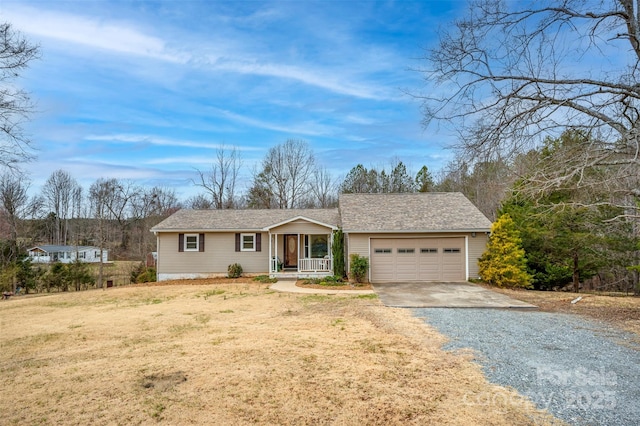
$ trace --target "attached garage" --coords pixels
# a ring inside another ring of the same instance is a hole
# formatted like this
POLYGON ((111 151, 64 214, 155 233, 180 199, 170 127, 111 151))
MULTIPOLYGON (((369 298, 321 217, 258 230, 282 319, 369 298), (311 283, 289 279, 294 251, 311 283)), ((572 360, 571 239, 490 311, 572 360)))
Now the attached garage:
POLYGON ((465 281, 467 273, 465 246, 465 237, 448 237, 444 238, 370 238, 371 270, 371 282, 408 281, 465 281))
POLYGON ((400 194, 341 194, 339 202, 342 229, 345 235, 346 265, 349 272, 352 254, 369 258, 368 279, 373 282, 424 282, 433 281, 448 282, 465 281, 471 278, 478 278, 479 270, 478 261, 485 249, 492 223, 461 193, 404 193, 400 194))

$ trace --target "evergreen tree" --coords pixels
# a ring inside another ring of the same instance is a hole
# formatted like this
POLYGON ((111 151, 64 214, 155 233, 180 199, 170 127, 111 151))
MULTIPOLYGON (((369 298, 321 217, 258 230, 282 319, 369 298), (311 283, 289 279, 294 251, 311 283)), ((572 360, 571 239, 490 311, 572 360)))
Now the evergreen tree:
POLYGON ((485 252, 479 260, 480 274, 483 280, 490 284, 500 287, 517 287, 530 288, 532 279, 526 268, 526 263, 525 252, 521 245, 522 241, 513 221, 508 214, 504 214, 497 219, 492 226, 490 238, 485 252))

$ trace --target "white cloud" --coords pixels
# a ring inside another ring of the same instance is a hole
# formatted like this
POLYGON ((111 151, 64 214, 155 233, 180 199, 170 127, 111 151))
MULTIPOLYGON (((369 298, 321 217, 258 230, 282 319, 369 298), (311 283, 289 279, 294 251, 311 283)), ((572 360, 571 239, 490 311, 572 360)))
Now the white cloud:
POLYGON ((107 134, 105 135, 88 135, 83 139, 91 141, 103 141, 117 143, 135 143, 150 144, 160 146, 166 146, 192 148, 214 149, 216 150, 222 148, 230 149, 235 147, 238 151, 247 151, 256 150, 257 148, 237 146, 232 146, 228 144, 220 143, 212 143, 182 140, 171 139, 150 135, 128 134, 107 134))
POLYGON ((105 22, 101 20, 72 14, 48 11, 40 9, 36 10, 28 7, 13 7, 2 12, 6 18, 20 31, 38 36, 110 51, 114 52, 158 59, 169 62, 186 63, 189 59, 189 55, 181 52, 170 51, 162 39, 145 34, 127 24, 115 22, 105 22))
POLYGON ((230 111, 214 108, 211 109, 217 113, 217 114, 226 118, 242 124, 245 124, 253 127, 275 131, 295 135, 319 136, 331 134, 335 132, 335 129, 329 126, 322 125, 312 121, 308 121, 297 125, 283 125, 256 119, 238 114, 230 111))
MULTIPOLYGON (((308 85, 322 88, 336 93, 365 99, 380 100, 394 98, 395 96, 375 88, 360 84, 350 82, 343 78, 336 78, 331 75, 336 75, 341 71, 338 69, 331 70, 325 69, 317 73, 310 71, 304 68, 312 68, 311 66, 303 68, 302 67, 283 64, 261 63, 233 60, 235 61, 218 61, 213 65, 218 69, 248 74, 290 79, 301 82, 308 85)), ((312 67, 317 69, 317 65, 312 67)))
MULTIPOLYGON (((293 80, 309 86, 317 87, 337 94, 372 100, 400 100, 399 94, 392 88, 373 83, 367 84, 367 76, 353 70, 365 69, 370 70, 373 65, 390 62, 386 58, 390 53, 377 52, 374 60, 365 54, 359 54, 363 67, 359 67, 357 57, 350 56, 348 62, 320 67, 316 64, 279 63, 273 56, 274 52, 255 52, 253 34, 243 35, 228 33, 223 29, 219 29, 213 34, 202 35, 176 48, 170 47, 168 42, 161 38, 144 32, 131 23, 61 12, 14 5, 2 13, 18 30, 37 36, 117 53, 155 59, 167 62, 208 67, 212 70, 293 80)), ((180 44, 179 40, 172 39, 171 46, 180 44)), ((376 71, 390 70, 386 65, 376 71)), ((274 12, 264 11, 265 16, 271 16, 274 12)))

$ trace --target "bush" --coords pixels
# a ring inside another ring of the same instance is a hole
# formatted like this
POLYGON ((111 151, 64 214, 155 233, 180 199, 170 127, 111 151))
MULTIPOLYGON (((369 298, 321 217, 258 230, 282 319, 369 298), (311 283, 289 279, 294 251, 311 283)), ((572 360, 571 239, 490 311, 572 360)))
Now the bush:
POLYGON ((339 276, 331 275, 333 276, 328 276, 321 278, 308 278, 303 281, 303 284, 312 284, 326 286, 341 286, 345 284, 344 280, 339 276))
POLYGON ((155 268, 149 267, 136 278, 136 282, 139 283, 153 282, 157 281, 156 271, 155 268))
POLYGON ((486 250, 479 260, 479 274, 484 281, 492 285, 511 288, 515 287, 530 288, 531 286, 532 277, 527 273, 525 251, 522 249, 520 236, 511 217, 507 214, 503 214, 493 224, 491 230, 491 234, 486 250))
POLYGON ((339 277, 345 277, 345 267, 344 244, 344 235, 342 230, 338 229, 333 232, 332 252, 333 256, 334 270, 335 275, 339 277))
POLYGON ((271 278, 267 275, 260 275, 253 278, 253 281, 255 281, 263 283, 275 283, 278 281, 277 278, 271 278))
POLYGON ((369 262, 367 257, 356 254, 351 254, 350 259, 351 277, 358 283, 362 283, 366 278, 368 273, 369 267, 369 262))
POLYGON ((144 263, 145 262, 141 262, 135 266, 133 266, 130 272, 130 281, 133 285, 134 284, 138 282, 138 277, 146 271, 146 267, 144 263))
POLYGON ((228 277, 231 278, 238 278, 242 275, 243 271, 243 270, 240 264, 236 263, 235 263, 228 266, 228 277))

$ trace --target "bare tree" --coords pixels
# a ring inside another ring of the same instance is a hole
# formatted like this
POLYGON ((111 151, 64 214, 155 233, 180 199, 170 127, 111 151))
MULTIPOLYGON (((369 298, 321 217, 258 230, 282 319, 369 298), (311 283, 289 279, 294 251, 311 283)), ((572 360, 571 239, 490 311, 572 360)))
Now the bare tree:
POLYGON ((320 208, 329 208, 337 206, 337 199, 338 185, 336 180, 331 175, 328 169, 324 167, 317 167, 314 172, 312 181, 311 190, 314 199, 312 205, 316 205, 320 208))
POLYGON ((55 244, 67 244, 69 229, 69 220, 72 216, 74 212, 74 206, 80 203, 73 200, 81 196, 81 190, 78 183, 68 172, 61 170, 57 170, 50 175, 42 188, 42 192, 46 205, 55 216, 55 233, 54 240, 55 244))
POLYGON ((242 163, 238 150, 234 147, 228 150, 223 146, 216 151, 216 157, 208 172, 197 170, 199 176, 198 181, 193 181, 194 184, 203 188, 211 195, 212 202, 214 209, 227 209, 234 208, 236 204, 236 186, 238 176, 242 163))
POLYGON ((425 124, 435 121, 452 123, 460 129, 461 143, 459 147, 467 159, 507 158, 543 141, 545 136, 557 137, 568 128, 583 130, 590 135, 573 154, 571 162, 558 162, 528 176, 537 190, 555 187, 570 181, 579 186, 607 185, 622 199, 627 195, 640 196, 637 179, 626 179, 640 175, 640 27, 640 0, 606 0, 598 2, 585 2, 578 0, 545 0, 526 3, 495 0, 477 0, 472 2, 468 16, 441 32, 439 45, 428 53, 428 69, 422 70, 430 83, 429 94, 422 96, 425 124), (607 167, 606 174, 587 173, 595 167, 607 167))
POLYGON ((151 240, 150 228, 177 210, 178 203, 175 190, 156 186, 151 188, 141 188, 136 197, 131 200, 131 215, 130 220, 134 226, 134 236, 138 236, 136 242, 138 243, 136 253, 139 258, 144 259, 148 252, 150 252, 155 245, 151 240))
POLYGON ((100 252, 100 257, 101 261, 99 267, 99 271, 97 287, 102 289, 104 273, 102 260, 107 240, 107 229, 108 221, 114 217, 108 207, 108 201, 112 198, 113 188, 113 183, 109 180, 101 178, 92 184, 89 190, 89 199, 92 215, 97 221, 97 233, 94 240, 97 240, 100 252))
POLYGON ((315 155, 306 141, 289 139, 284 143, 270 148, 262 162, 262 167, 260 171, 254 174, 253 184, 249 191, 249 206, 255 207, 288 209, 301 207, 306 200, 306 196, 310 189, 311 180, 315 169, 315 155))
POLYGON ((193 209, 197 209, 206 210, 214 208, 211 199, 204 194, 198 194, 193 196, 192 196, 185 200, 184 204, 186 208, 193 209))
POLYGON ((33 157, 30 147, 30 142, 24 133, 22 125, 33 110, 33 105, 27 92, 17 87, 13 82, 28 65, 32 60, 37 58, 39 49, 37 45, 31 44, 12 28, 11 24, 3 22, 0 26, 0 164, 9 167, 13 167, 18 163, 29 160, 33 157))
POLYGON ((132 181, 128 180, 120 180, 112 178, 101 182, 103 192, 104 200, 106 207, 118 224, 120 229, 120 247, 123 251, 127 250, 129 245, 130 231, 131 224, 136 220, 133 210, 133 205, 136 199, 140 196, 142 189, 132 181))
POLYGON ((0 206, 6 214, 10 229, 10 250, 9 257, 14 260, 18 254, 18 246, 17 242, 19 233, 18 230, 20 219, 24 217, 29 207, 29 197, 27 192, 29 187, 28 181, 21 176, 10 173, 5 173, 0 178, 0 206))

